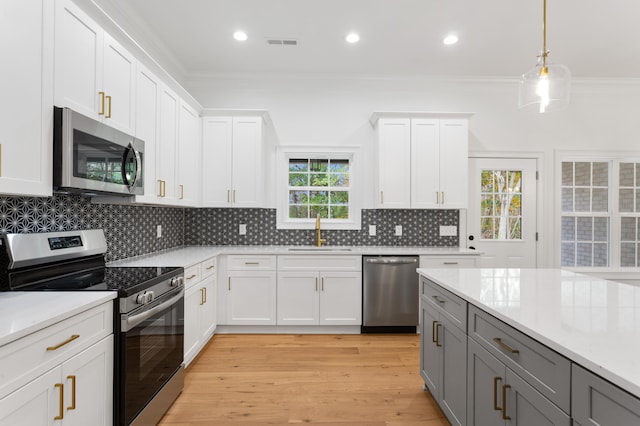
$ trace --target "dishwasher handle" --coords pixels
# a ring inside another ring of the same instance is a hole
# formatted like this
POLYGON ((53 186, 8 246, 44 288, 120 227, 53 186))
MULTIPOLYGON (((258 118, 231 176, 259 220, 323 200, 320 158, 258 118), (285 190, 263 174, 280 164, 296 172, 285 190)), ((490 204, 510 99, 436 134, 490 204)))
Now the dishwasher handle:
POLYGON ((371 264, 414 264, 418 263, 418 259, 413 258, 393 257, 382 257, 380 258, 368 258, 364 261, 371 264))

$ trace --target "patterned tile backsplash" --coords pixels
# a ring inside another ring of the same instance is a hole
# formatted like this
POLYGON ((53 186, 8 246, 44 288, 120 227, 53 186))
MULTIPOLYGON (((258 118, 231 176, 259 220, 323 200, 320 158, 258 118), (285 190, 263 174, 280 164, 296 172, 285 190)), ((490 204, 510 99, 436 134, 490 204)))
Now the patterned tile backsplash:
MULTIPOLYGON (((183 245, 313 245, 316 233, 312 230, 276 230, 276 209, 211 209, 157 207, 130 205, 94 204, 87 198, 75 195, 55 195, 47 198, 27 197, 0 197, 0 233, 27 233, 82 229, 104 229, 108 245, 107 262, 183 245), (247 224, 247 235, 238 235, 239 224, 247 224), (156 225, 162 225, 162 238, 156 238, 156 225)), ((459 226, 459 210, 362 210, 362 230, 325 230, 323 235, 329 245, 406 246, 458 246, 458 237, 439 237, 439 225, 459 226), (377 236, 368 236, 369 225, 376 225, 377 236), (394 236, 395 225, 402 225, 402 236, 394 236)))

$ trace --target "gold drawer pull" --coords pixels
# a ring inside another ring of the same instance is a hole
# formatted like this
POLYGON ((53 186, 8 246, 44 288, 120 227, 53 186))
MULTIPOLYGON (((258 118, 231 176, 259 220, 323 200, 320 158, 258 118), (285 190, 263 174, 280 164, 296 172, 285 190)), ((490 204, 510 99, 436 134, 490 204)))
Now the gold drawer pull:
POLYGON ((189 280, 195 278, 197 275, 198 274, 193 274, 185 279, 189 280))
POLYGON ((459 263, 457 262, 446 262, 446 261, 442 263, 445 265, 456 265, 459 263))
POLYGON ((439 323, 437 324, 436 325, 436 342, 435 342, 437 347, 441 347, 444 346, 440 343, 439 338, 439 328, 443 325, 439 323))
POLYGON ((205 268, 208 270, 210 270, 214 268, 215 266, 216 265, 212 265, 205 268))
POLYGON ((511 417, 507 415, 506 399, 507 389, 511 389, 511 385, 506 384, 502 386, 502 419, 505 420, 511 420, 511 417))
POLYGON ((60 383, 55 383, 54 387, 59 389, 59 395, 60 399, 59 404, 59 415, 54 417, 54 420, 62 420, 64 417, 64 385, 60 383))
POLYGON ((104 97, 108 100, 108 111, 106 115, 105 114, 105 118, 111 118, 111 101, 112 97, 109 95, 104 97))
POLYGON ((258 265, 261 263, 259 262, 245 262, 245 265, 258 265))
POLYGON ((437 303, 441 304, 445 304, 446 302, 445 300, 441 300, 437 295, 433 295, 432 297, 437 303))
POLYGON ((46 350, 48 351, 52 351, 56 350, 65 345, 79 338, 81 336, 77 334, 74 334, 64 341, 54 346, 47 347, 46 350))
POLYGON ((72 390, 72 400, 71 405, 66 409, 71 410, 77 409, 76 408, 76 376, 74 375, 70 375, 66 378, 71 380, 72 390))
POLYGON ((105 92, 101 91, 99 92, 101 108, 99 112, 97 113, 100 115, 104 115, 105 111, 105 92))
POLYGON ((438 321, 432 321, 432 342, 435 343, 436 341, 436 331, 435 331, 438 321))
POLYGON ((508 352, 512 354, 519 354, 519 350, 518 349, 514 349, 505 344, 501 339, 502 338, 495 338, 493 339, 498 345, 508 352))
POLYGON ((498 382, 502 380, 501 377, 496 376, 494 379, 493 399, 494 401, 494 410, 499 411, 502 409, 498 405, 498 401, 497 403, 498 396, 498 392, 497 388, 498 386, 498 382))

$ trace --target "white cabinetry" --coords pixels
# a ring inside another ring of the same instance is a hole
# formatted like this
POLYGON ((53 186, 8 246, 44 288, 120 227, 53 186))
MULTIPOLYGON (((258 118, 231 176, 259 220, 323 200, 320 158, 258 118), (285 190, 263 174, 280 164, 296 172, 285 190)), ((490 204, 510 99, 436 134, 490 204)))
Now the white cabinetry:
POLYGON ((162 204, 178 204, 176 177, 176 161, 178 134, 178 116, 180 99, 177 95, 167 87, 162 85, 160 89, 159 102, 159 131, 157 141, 155 156, 156 162, 155 166, 156 174, 157 193, 159 198, 158 202, 162 204))
POLYGON ((216 259, 212 258, 198 264, 185 269, 185 326, 184 349, 184 362, 187 367, 207 343, 213 334, 216 327, 216 296, 217 292, 216 259))
POLYGON ((134 57, 70 0, 56 0, 55 27, 55 105, 63 107, 68 107, 91 118, 102 121, 128 134, 134 134, 135 69, 136 61, 134 57))
POLYGON ((112 302, 108 302, 15 341, 0 348, 0 376, 4 378, 0 388, 0 425, 25 426, 57 424, 58 419, 62 425, 111 425, 113 416, 113 355, 114 351, 112 302))
POLYGON ((264 120, 265 112, 259 112, 260 115, 226 116, 207 116, 203 117, 202 144, 202 207, 262 207, 265 188, 264 163, 264 120))
POLYGON ((226 325, 276 325, 276 256, 245 256, 233 255, 227 257, 226 325))
POLYGON ((468 119, 471 114, 403 113, 375 113, 370 120, 376 130, 376 159, 375 198, 376 206, 380 208, 444 208, 451 209, 466 208, 467 202, 468 150, 468 119))
POLYGON ((277 309, 277 325, 361 325, 362 296, 361 261, 359 256, 280 256, 278 260, 277 309))
POLYGON ((200 121, 198 113, 182 100, 179 107, 179 126, 177 176, 177 188, 180 205, 195 207, 199 205, 200 193, 200 121))
POLYGON ((2 98, 0 105, 0 126, 2 130, 0 137, 0 193, 7 194, 41 196, 50 196, 52 191, 52 152, 53 86, 53 2, 49 0, 3 0, 0 13, 0 34, 3 65, 0 69, 0 91, 2 98))

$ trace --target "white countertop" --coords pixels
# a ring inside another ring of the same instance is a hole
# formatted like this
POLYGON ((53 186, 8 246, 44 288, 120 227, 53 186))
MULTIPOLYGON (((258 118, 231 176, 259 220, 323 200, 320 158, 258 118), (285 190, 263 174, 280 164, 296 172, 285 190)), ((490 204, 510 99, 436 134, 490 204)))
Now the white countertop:
POLYGON ((18 292, 13 291, 9 292, 0 292, 0 346, 4 345, 39 330, 113 299, 117 296, 117 292, 113 291, 50 292, 46 291, 18 292))
POLYGON ((640 287, 614 282, 557 269, 418 269, 418 273, 437 283, 476 306, 514 327, 577 363, 640 398, 640 287))
POLYGON ((479 256, 481 252, 457 247, 403 247, 381 246, 325 246, 318 248, 311 246, 263 246, 188 246, 169 249, 145 255, 120 260, 110 263, 109 266, 124 266, 133 267, 156 266, 177 266, 188 267, 218 255, 343 255, 418 255, 441 256, 479 256))

